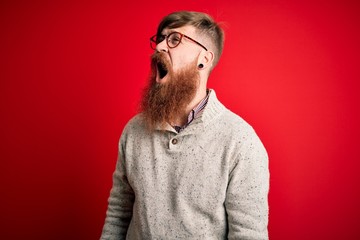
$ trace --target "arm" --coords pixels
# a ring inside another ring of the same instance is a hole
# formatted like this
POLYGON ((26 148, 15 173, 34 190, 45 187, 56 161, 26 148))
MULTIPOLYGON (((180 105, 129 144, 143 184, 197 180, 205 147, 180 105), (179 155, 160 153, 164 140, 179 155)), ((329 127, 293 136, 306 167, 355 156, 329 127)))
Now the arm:
POLYGON ((245 239, 250 240, 268 239, 268 232, 267 228, 268 222, 268 201, 269 181, 268 158, 266 151, 260 140, 255 133, 252 133, 244 143, 240 147, 240 152, 237 157, 233 168, 230 174, 225 204, 228 220, 229 231, 228 235, 228 239, 245 239))
POLYGON ((127 179, 124 161, 125 158, 123 148, 119 152, 119 153, 115 171, 113 175, 113 184, 108 201, 108 210, 107 208, 105 223, 103 229, 102 234, 100 239, 104 240, 115 239, 125 239, 128 227, 130 223, 132 216, 133 205, 134 199, 134 193, 127 179))

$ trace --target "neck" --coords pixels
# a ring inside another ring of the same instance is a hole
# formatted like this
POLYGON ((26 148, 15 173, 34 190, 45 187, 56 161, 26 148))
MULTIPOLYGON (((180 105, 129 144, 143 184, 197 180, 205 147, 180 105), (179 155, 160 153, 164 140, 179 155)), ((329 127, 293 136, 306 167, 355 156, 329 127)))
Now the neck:
POLYGON ((185 110, 184 115, 180 116, 176 119, 175 120, 173 124, 172 122, 172 125, 181 126, 185 125, 187 123, 188 119, 188 117, 191 111, 206 97, 207 93, 206 86, 202 88, 200 88, 198 89, 195 96, 191 102, 188 105, 185 110))

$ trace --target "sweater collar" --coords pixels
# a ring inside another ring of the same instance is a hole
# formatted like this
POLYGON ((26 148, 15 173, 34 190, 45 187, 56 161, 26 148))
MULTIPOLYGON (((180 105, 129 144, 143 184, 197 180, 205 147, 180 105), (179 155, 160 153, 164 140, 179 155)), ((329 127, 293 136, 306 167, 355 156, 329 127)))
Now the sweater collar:
POLYGON ((222 112, 226 109, 224 105, 218 100, 214 89, 210 89, 209 98, 208 102, 200 118, 198 119, 204 124, 204 128, 205 127, 213 121, 214 121, 220 116, 222 112))
MULTIPOLYGON (((208 125, 214 121, 216 121, 220 116, 226 109, 226 107, 218 100, 214 89, 209 89, 209 96, 208 101, 204 109, 201 114, 201 116, 193 120, 191 124, 180 133, 190 133, 195 131, 199 129, 201 130, 205 130, 205 129, 208 125)), ((167 131, 173 132, 177 134, 177 133, 173 127, 169 124, 168 123, 164 130, 167 131)), ((162 128, 158 127, 157 129, 159 130, 162 128)))
POLYGON ((184 129, 183 133, 187 133, 190 134, 197 131, 205 131, 207 126, 213 122, 213 121, 217 121, 218 119, 221 115, 226 109, 226 107, 218 100, 215 92, 213 89, 209 89, 209 98, 207 104, 202 112, 200 117, 196 119, 185 129, 184 129))
POLYGON ((218 100, 214 89, 210 89, 210 94, 208 102, 205 108, 201 117, 202 121, 205 125, 207 125, 212 122, 212 121, 218 119, 216 118, 220 116, 220 114, 226 110, 225 106, 218 100))

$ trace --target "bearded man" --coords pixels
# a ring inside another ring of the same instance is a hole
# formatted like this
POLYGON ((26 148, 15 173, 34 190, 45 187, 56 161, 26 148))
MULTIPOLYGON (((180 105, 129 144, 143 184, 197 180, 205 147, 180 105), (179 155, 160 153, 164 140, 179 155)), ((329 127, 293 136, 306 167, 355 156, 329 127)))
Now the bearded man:
POLYGON ((207 88, 207 80, 212 70, 218 62, 222 52, 224 39, 223 32, 219 25, 207 14, 196 12, 180 11, 166 16, 159 24, 156 35, 150 39, 154 53, 151 59, 151 72, 148 86, 145 91, 141 103, 141 112, 128 122, 122 133, 119 144, 119 155, 116 167, 101 239, 268 239, 268 199, 269 181, 268 158, 265 148, 251 126, 240 117, 228 110, 217 98, 214 90, 207 88))

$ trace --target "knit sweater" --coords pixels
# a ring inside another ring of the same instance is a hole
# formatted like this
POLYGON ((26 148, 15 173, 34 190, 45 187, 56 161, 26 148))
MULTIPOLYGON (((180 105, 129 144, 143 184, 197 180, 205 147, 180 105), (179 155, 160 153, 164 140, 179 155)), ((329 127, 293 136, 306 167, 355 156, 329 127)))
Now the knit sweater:
POLYGON ((110 193, 107 213, 101 239, 242 239, 268 239, 268 199, 269 181, 268 158, 265 148, 251 126, 238 116, 226 108, 218 101, 215 92, 211 90, 208 103, 201 116, 193 121, 189 126, 178 134, 169 124, 166 131, 156 130, 150 133, 147 129, 140 114, 131 119, 124 129, 119 144, 119 155, 113 178, 113 186, 110 193))

